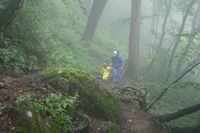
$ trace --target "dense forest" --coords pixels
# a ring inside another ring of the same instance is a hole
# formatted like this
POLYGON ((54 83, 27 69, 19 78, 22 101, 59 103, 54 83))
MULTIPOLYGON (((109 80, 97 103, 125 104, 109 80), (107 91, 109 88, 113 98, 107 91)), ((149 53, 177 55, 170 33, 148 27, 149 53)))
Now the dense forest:
MULTIPOLYGON (((200 115, 198 111, 200 110, 200 95, 199 91, 200 87, 200 45, 199 35, 200 25, 200 0, 127 0, 123 1, 119 0, 0 0, 0 90, 2 91, 0 97, 0 117, 5 108, 3 92, 11 86, 4 80, 6 76, 21 78, 21 76, 12 75, 15 71, 22 71, 24 75, 37 74, 44 76, 40 80, 49 80, 53 81, 52 86, 61 82, 52 78, 66 78, 73 83, 73 88, 80 88, 79 95, 75 95, 75 91, 69 99, 68 94, 63 94, 52 89, 50 97, 44 95, 45 100, 41 98, 36 103, 33 99, 34 95, 29 92, 23 93, 27 100, 33 102, 32 104, 40 111, 46 111, 48 115, 52 115, 59 129, 52 132, 82 132, 80 131, 75 131, 73 127, 78 120, 72 120, 68 115, 67 118, 58 105, 59 111, 55 112, 40 105, 39 102, 45 101, 44 104, 52 103, 52 107, 60 103, 65 109, 68 105, 72 108, 79 98, 82 103, 78 114, 85 119, 94 114, 99 117, 103 117, 107 120, 111 120, 106 124, 110 126, 106 132, 110 133, 123 132, 115 125, 120 125, 122 120, 118 103, 119 97, 111 96, 113 94, 99 90, 94 92, 86 89, 91 88, 98 88, 96 80, 104 63, 110 63, 110 59, 114 50, 118 51, 123 55, 125 64, 122 74, 122 82, 119 86, 128 90, 124 95, 129 96, 129 89, 136 89, 142 95, 142 99, 138 98, 133 98, 133 100, 139 102, 140 110, 156 118, 157 122, 169 133, 200 133, 200 115), (94 106, 93 101, 102 105, 96 105, 99 110, 95 108, 91 111, 101 111, 106 113, 88 113, 87 111, 94 106), (141 106, 144 102, 145 106, 141 106), (58 116, 59 112, 62 116, 58 116), (86 100, 86 95, 89 100, 86 100), (68 101, 64 98, 67 97, 68 101)), ((107 90, 114 88, 111 80, 106 85, 107 90)), ((30 132, 17 128, 16 132, 30 132)), ((17 110, 24 110, 24 103, 22 108, 17 105, 17 110)), ((0 132, 6 132, 2 125, 0 132)), ((36 132, 44 132, 42 129, 36 132)), ((51 129, 45 131, 51 133, 51 129)))

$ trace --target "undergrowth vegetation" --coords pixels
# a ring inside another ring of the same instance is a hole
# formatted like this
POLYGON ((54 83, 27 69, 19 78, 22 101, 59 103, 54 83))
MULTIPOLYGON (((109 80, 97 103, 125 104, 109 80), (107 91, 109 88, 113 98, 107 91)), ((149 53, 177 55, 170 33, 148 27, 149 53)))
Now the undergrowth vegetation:
POLYGON ((76 116, 70 115, 70 111, 81 102, 78 101, 78 96, 67 96, 60 92, 52 93, 49 94, 49 96, 43 99, 39 102, 34 102, 35 95, 31 94, 30 92, 26 92, 24 96, 24 99, 22 103, 17 108, 12 110, 12 116, 17 118, 18 119, 14 119, 17 126, 15 132, 19 133, 24 132, 36 133, 47 132, 56 133, 61 132, 65 133, 74 132, 76 131, 76 125, 81 122, 86 124, 88 123, 90 119, 88 115, 81 110, 76 110, 75 112, 76 116), (27 119, 26 117, 16 114, 23 114, 21 113, 26 113, 27 119))
POLYGON ((84 29, 87 15, 83 7, 84 7, 83 3, 75 1, 65 2, 64 5, 62 0, 58 1, 41 1, 39 2, 27 0, 17 16, 13 21, 12 25, 7 28, 2 44, 6 44, 9 39, 11 48, 4 45, 1 49, 0 47, 1 54, 0 58, 1 64, 0 68, 19 67, 26 70, 31 71, 36 69, 37 67, 42 68, 51 66, 62 67, 71 67, 76 68, 90 72, 98 71, 101 67, 103 62, 108 62, 111 55, 112 51, 117 50, 124 53, 124 48, 114 41, 110 39, 108 35, 101 31, 97 32, 99 33, 95 35, 94 41, 87 43, 80 40, 84 29), (19 41, 14 41, 17 39, 19 41))
MULTIPOLYGON (((170 86, 170 83, 166 82, 156 81, 158 82, 134 82, 135 86, 139 86, 137 87, 144 86, 148 91, 147 100, 148 106, 155 102, 151 109, 149 111, 152 115, 156 116, 160 116, 176 112, 182 109, 187 108, 199 103, 199 97, 200 93, 199 92, 200 84, 192 82, 179 82, 170 86), (164 91, 164 95, 156 102, 155 101, 164 91), (165 92, 166 88, 168 90, 165 92)), ((188 127, 193 127, 193 126, 198 124, 199 120, 199 118, 195 116, 199 116, 199 112, 194 112, 196 113, 190 114, 185 116, 171 121, 163 124, 166 128, 175 127, 181 127, 179 128, 188 127)))
MULTIPOLYGON (((43 71, 42 71, 41 75, 45 76, 48 80, 51 80, 53 78, 65 78, 70 80, 71 82, 76 84, 78 88, 80 98, 84 105, 84 108, 88 106, 90 107, 93 106, 100 106, 93 112, 101 112, 102 114, 106 113, 105 114, 108 119, 114 120, 113 121, 121 124, 123 115, 122 114, 122 109, 119 100, 115 95, 111 94, 105 90, 100 88, 96 82, 91 75, 83 71, 77 69, 69 68, 58 68, 50 67, 52 68, 48 68, 43 71), (98 105, 97 105, 94 103, 98 103, 98 105), (102 111, 102 112, 100 111, 101 109, 102 111)), ((90 108, 90 111, 94 109, 90 108)))
MULTIPOLYGON (((81 89, 81 93, 88 96, 89 98, 98 100, 104 110, 107 110, 106 115, 112 118, 116 116, 119 116, 116 121, 120 121, 121 117, 121 110, 117 110, 115 106, 118 106, 118 98, 110 99, 111 95, 101 90, 95 91, 91 94, 91 91, 87 85, 92 79, 92 76, 88 74, 94 72, 99 72, 104 62, 109 63, 111 53, 115 50, 119 50, 126 59, 127 55, 124 44, 120 44, 116 41, 111 39, 106 28, 100 21, 97 28, 92 42, 84 42, 81 40, 84 29, 85 30, 88 12, 85 8, 86 5, 79 0, 73 0, 69 1, 63 0, 48 0, 44 1, 40 0, 26 0, 23 7, 12 22, 0 35, 0 70, 12 69, 13 68, 18 67, 27 72, 49 68, 44 71, 49 77, 48 78, 62 77, 67 78, 78 85, 81 89), (103 96, 99 95, 100 92, 103 96), (83 72, 79 70, 85 70, 83 72)), ((147 61, 140 61, 145 64, 140 68, 143 72, 139 78, 139 83, 133 83, 134 85, 143 86, 148 89, 148 95, 147 99, 148 105, 152 103, 174 80, 183 73, 176 74, 176 66, 178 63, 180 57, 185 56, 184 64, 178 69, 186 71, 193 62, 193 59, 196 58, 199 52, 199 35, 188 53, 183 52, 188 37, 181 36, 181 47, 177 49, 178 53, 174 58, 174 62, 171 69, 171 72, 168 71, 168 62, 170 59, 170 49, 161 48, 159 52, 152 54, 147 57, 147 61), (155 58, 155 62, 151 61, 155 58)), ((199 102, 199 89, 200 85, 198 84, 199 68, 198 66, 197 69, 192 71, 186 75, 178 82, 169 88, 165 95, 156 103, 150 111, 152 114, 158 116, 174 112, 184 108, 189 107, 199 102), (186 82, 188 81, 195 81, 193 82, 186 82)), ((168 123, 167 126, 179 126, 183 127, 190 126, 199 125, 200 122, 198 118, 199 114, 192 114, 168 123)), ((58 111, 62 115, 62 109, 53 111, 43 105, 36 105, 40 111, 44 109, 47 112, 53 115, 58 115, 58 111)), ((3 1, 0 10, 3 9, 5 1, 3 1)), ((65 103, 61 103, 63 107, 67 104, 65 103)), ((58 101, 50 101, 54 103, 58 101)), ((172 25, 169 29, 174 27, 172 25)), ((114 128, 112 124, 110 125, 114 128)))
MULTIPOLYGON (((53 119, 55 123, 63 127, 66 131, 71 131, 72 133, 75 127, 74 126, 76 122, 74 122, 72 121, 72 117, 69 115, 66 114, 68 113, 67 109, 71 108, 76 104, 78 96, 67 96, 69 97, 64 96, 61 92, 56 92, 58 93, 52 93, 46 98, 41 102, 34 102, 32 103, 36 110, 37 110, 42 114, 45 116, 49 116, 48 115, 52 116, 53 119)), ((27 99, 30 100, 31 100, 32 95, 27 93, 26 96, 27 99)))

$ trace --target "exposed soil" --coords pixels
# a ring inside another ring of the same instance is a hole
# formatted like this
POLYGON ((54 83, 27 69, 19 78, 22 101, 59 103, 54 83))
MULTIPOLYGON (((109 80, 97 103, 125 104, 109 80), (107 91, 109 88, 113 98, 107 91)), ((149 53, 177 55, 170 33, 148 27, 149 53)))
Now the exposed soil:
MULTIPOLYGON (((38 101, 48 96, 48 94, 54 91, 47 83, 43 82, 41 78, 35 75, 27 75, 29 76, 24 76, 21 78, 13 78, 9 77, 4 81, 1 82, 5 83, 7 84, 3 84, 2 85, 0 81, 0 133, 10 133, 14 132, 15 128, 14 124, 13 126, 12 118, 9 117, 7 113, 7 109, 13 105, 14 105, 16 100, 19 100, 24 97, 20 97, 26 92, 29 92, 34 93, 37 97, 33 100, 38 101)), ((121 127, 121 133, 165 133, 163 129, 156 119, 152 117, 146 113, 142 111, 137 109, 135 105, 130 103, 123 103, 122 101, 122 105, 124 110, 124 121, 121 127)), ((110 92, 112 92, 111 87, 112 89, 113 85, 111 82, 107 82, 99 81, 100 85, 102 86, 110 92)), ((121 87, 125 85, 128 80, 124 80, 119 84, 116 85, 119 87, 121 87)), ((94 131, 91 133, 98 133, 98 131, 94 131)), ((94 128, 94 130, 96 129, 98 128, 94 128)))
MULTIPOLYGON (((124 110, 124 122, 122 125, 121 129, 121 133, 167 133, 163 128, 156 118, 153 117, 147 113, 143 111, 138 109, 137 105, 135 105, 132 103, 126 103, 122 102, 122 106, 124 110)), ((123 86, 127 84, 129 81, 130 80, 124 77, 119 84, 113 84, 112 82, 108 82, 100 81, 100 85, 102 86, 109 91, 112 92, 112 87, 114 86, 118 87, 123 88, 123 86)))
POLYGON ((15 129, 12 118, 9 117, 8 112, 13 106, 16 106, 17 102, 15 101, 21 101, 24 97, 23 98, 24 93, 29 92, 30 92, 33 94, 35 94, 36 98, 35 97, 34 101, 38 101, 49 96, 47 95, 52 92, 53 92, 52 88, 45 83, 40 80, 42 79, 34 75, 31 75, 25 76, 21 78, 14 78, 7 76, 3 75, 4 79, 4 81, 2 82, 0 82, 0 133, 13 133, 15 129))

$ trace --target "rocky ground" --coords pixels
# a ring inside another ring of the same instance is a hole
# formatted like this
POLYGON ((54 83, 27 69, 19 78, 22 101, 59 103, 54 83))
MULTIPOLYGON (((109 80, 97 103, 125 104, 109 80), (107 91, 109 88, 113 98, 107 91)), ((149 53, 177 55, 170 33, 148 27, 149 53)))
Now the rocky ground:
MULTIPOLYGON (((14 101, 19 100, 20 100, 24 97, 20 97, 26 92, 30 92, 35 93, 37 97, 33 100, 38 101, 48 96, 48 94, 54 91, 53 88, 46 83, 42 81, 42 78, 35 75, 30 75, 24 76, 20 78, 14 78, 4 75, 6 74, 1 74, 0 76, 3 77, 3 81, 0 82, 0 133, 13 133, 15 129, 15 127, 13 123, 11 118, 8 116, 7 112, 9 109, 9 107, 17 103, 14 101)), ((156 119, 152 117, 148 114, 143 111, 137 109, 134 104, 128 103, 123 103, 122 101, 122 105, 124 110, 124 121, 121 127, 121 133, 165 133, 165 132, 161 126, 157 121, 156 119)), ((93 121, 93 125, 91 133, 100 133, 102 132, 98 129, 101 125, 102 124, 98 121, 93 121)), ((111 89, 113 84, 109 82, 104 82, 100 81, 99 84, 112 93, 111 89)), ((117 85, 120 87, 124 85, 125 81, 117 85)))

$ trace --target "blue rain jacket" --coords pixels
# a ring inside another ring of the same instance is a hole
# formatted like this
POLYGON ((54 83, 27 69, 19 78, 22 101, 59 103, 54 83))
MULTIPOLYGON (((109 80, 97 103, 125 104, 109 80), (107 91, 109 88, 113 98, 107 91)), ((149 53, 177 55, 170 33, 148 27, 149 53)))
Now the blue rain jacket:
POLYGON ((110 63, 111 63, 113 67, 118 68, 124 67, 124 60, 121 54, 119 54, 115 57, 112 56, 111 59, 110 63))

